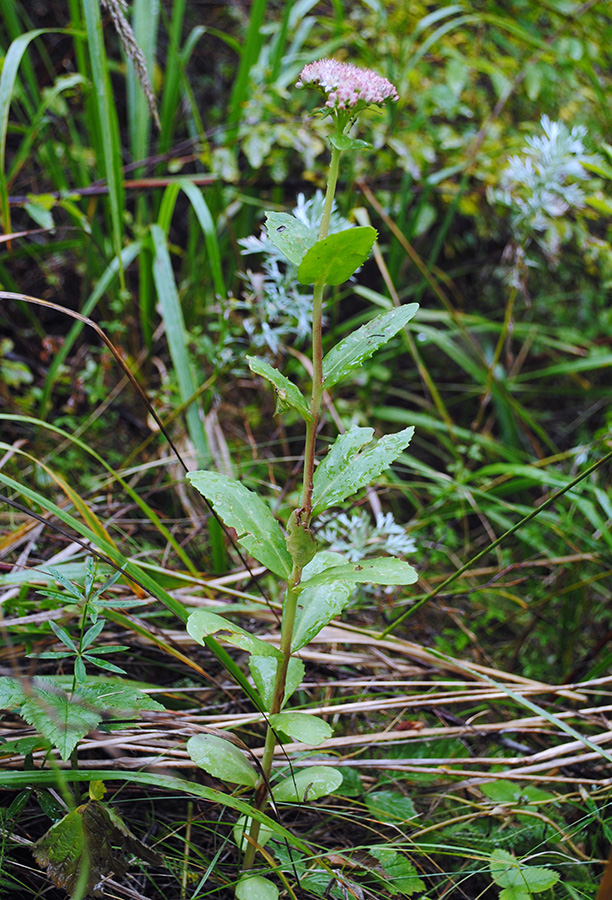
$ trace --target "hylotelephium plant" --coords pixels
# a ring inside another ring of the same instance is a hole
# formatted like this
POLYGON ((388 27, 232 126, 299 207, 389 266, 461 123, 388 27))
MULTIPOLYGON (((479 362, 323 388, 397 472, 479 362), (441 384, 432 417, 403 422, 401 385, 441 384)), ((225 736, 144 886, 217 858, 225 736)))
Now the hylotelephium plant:
POLYGON ((403 305, 376 317, 340 341, 324 357, 322 347, 322 319, 325 287, 345 283, 367 258, 378 234, 370 225, 329 232, 341 154, 367 145, 350 134, 360 114, 369 107, 380 107, 399 98, 395 86, 375 72, 325 58, 305 66, 299 77, 297 87, 313 86, 328 95, 321 113, 331 119, 331 160, 321 219, 316 229, 290 214, 268 212, 266 226, 269 240, 297 270, 298 284, 312 286, 312 384, 309 398, 296 385, 266 361, 249 356, 250 370, 271 383, 277 394, 277 414, 296 411, 306 424, 301 499, 282 529, 264 499, 239 482, 213 471, 197 471, 186 476, 228 527, 236 529, 240 546, 285 584, 279 649, 218 615, 201 609, 190 616, 186 629, 202 645, 213 637, 247 652, 258 705, 268 724, 261 762, 257 769, 237 744, 213 734, 198 734, 188 741, 188 751, 196 764, 225 783, 253 788, 252 816, 244 816, 237 822, 233 835, 244 856, 236 893, 240 900, 254 897, 272 900, 279 894, 275 884, 254 871, 255 855, 273 834, 261 816, 270 801, 299 803, 331 794, 343 781, 339 771, 328 766, 311 766, 275 782, 272 773, 274 753, 281 736, 315 746, 332 736, 327 722, 304 713, 282 710, 303 679, 304 666, 297 654, 347 605, 356 584, 408 585, 417 579, 416 571, 405 561, 391 556, 356 560, 329 550, 319 550, 311 528, 314 519, 367 486, 398 458, 411 441, 413 427, 374 440, 374 429, 355 425, 337 437, 318 466, 316 441, 321 420, 323 394, 347 376, 405 326, 418 309, 416 304, 403 305))

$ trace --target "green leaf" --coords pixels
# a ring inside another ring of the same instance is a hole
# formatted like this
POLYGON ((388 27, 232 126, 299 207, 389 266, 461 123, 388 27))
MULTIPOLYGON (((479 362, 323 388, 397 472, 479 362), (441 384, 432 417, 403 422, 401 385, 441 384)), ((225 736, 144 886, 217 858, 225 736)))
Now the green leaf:
POLYGON ((532 896, 524 887, 512 886, 501 890, 499 894, 499 900, 531 900, 532 896))
POLYGON ((47 740, 57 748, 63 760, 67 760, 81 738, 98 726, 103 717, 99 710, 88 705, 82 707, 78 702, 78 694, 70 697, 62 689, 54 689, 53 685, 41 679, 36 679, 32 686, 32 693, 23 703, 20 714, 30 724, 47 740))
POLYGON ((365 800, 367 808, 379 822, 397 825, 404 825, 419 815, 410 798, 396 791, 386 790, 381 790, 366 795, 365 800))
POLYGON ((277 575, 287 579, 292 571, 292 561, 285 545, 285 540, 280 526, 263 500, 239 482, 219 473, 205 470, 187 473, 187 479, 211 504, 216 512, 227 526, 232 527, 237 531, 239 543, 256 559, 277 575))
POLYGON ((344 582, 334 582, 306 588, 300 593, 298 600, 296 618, 292 642, 292 652, 295 652, 308 644, 328 623, 342 612, 349 602, 354 588, 349 584, 344 582))
POLYGON ((307 251, 317 242, 317 232, 309 228, 292 215, 284 213, 266 212, 266 226, 268 237, 272 242, 285 256, 292 263, 299 265, 307 251))
MULTIPOLYGON (((248 843, 246 836, 250 831, 253 820, 251 816, 241 815, 237 821, 233 829, 233 834, 235 842, 239 849, 243 852, 247 849, 248 843)), ((262 847, 267 843, 274 833, 274 831, 263 823, 260 827, 257 843, 262 847)))
MULTIPOLYGON (((271 708, 274 692, 274 687, 279 659, 269 656, 250 655, 248 662, 255 686, 266 710, 271 708)), ((298 658, 291 658, 289 662, 286 677, 283 705, 288 701, 303 680, 305 672, 304 664, 298 658)))
POLYGON ((321 719, 302 712, 282 712, 269 717, 270 722, 274 729, 282 732, 295 740, 312 745, 318 745, 332 736, 332 730, 328 723, 321 719))
POLYGON ((191 614, 187 622, 187 632, 199 643, 204 645, 207 637, 214 635, 220 640, 238 647, 248 653, 255 654, 260 657, 264 656, 280 658, 281 654, 277 648, 261 640, 244 629, 221 616, 206 610, 201 609, 191 614))
POLYGON ((390 466, 407 447, 415 430, 411 426, 395 434, 383 436, 380 440, 373 442, 374 430, 368 427, 353 426, 344 434, 339 436, 315 471, 313 481, 313 514, 318 514, 329 508, 338 504, 368 484, 390 466))
POLYGON ((311 562, 317 552, 317 543, 307 523, 302 521, 302 510, 296 509, 291 512, 287 525, 286 546, 296 566, 302 569, 311 562))
MULTIPOLYGON (((128 713, 136 715, 143 710, 164 711, 165 707, 160 703, 149 696, 139 688, 120 678, 108 678, 101 675, 96 678, 89 677, 86 685, 79 688, 73 697, 77 701, 81 701, 88 706, 94 706, 102 710, 119 714, 122 718, 126 718, 128 713)), ((49 682, 54 683, 54 679, 50 677, 49 682)))
POLYGON ((162 865, 163 858, 144 844, 131 832, 116 812, 97 800, 91 800, 65 816, 53 826, 31 848, 37 862, 47 873, 56 886, 64 888, 73 898, 100 894, 99 884, 112 873, 123 876, 127 869, 127 857, 132 854, 156 865, 162 865))
MULTIPOLYGON (((551 869, 535 866, 527 865, 518 860, 510 853, 500 849, 495 849, 491 854, 489 862, 492 877, 496 884, 503 888, 522 891, 527 896, 531 893, 538 893, 549 889, 557 883, 560 877, 557 872, 551 869)), ((515 896, 510 893, 505 896, 509 898, 515 896)))
POLYGON ((369 853, 379 861, 388 879, 384 884, 392 894, 398 893, 404 896, 411 896, 415 893, 423 892, 426 886, 422 879, 418 877, 417 871, 410 861, 402 854, 392 848, 381 846, 369 847, 369 853))
POLYGON ((363 583, 370 583, 384 585, 402 585, 414 583, 418 577, 416 570, 405 561, 392 557, 381 557, 376 559, 367 559, 357 562, 329 568, 305 582, 300 583, 305 588, 327 583, 343 581, 350 584, 363 583))
POLYGON ((255 788, 258 778, 257 771, 238 748, 228 740, 211 734, 197 734, 187 741, 187 750, 194 763, 209 774, 225 783, 239 784, 255 788))
POLYGON ((238 882, 235 889, 235 895, 238 900, 277 900, 279 895, 279 891, 275 884, 268 879, 258 875, 250 875, 246 874, 241 877, 238 882))
POLYGON ((247 360, 251 371, 270 381, 276 389, 277 397, 277 406, 276 413, 282 413, 287 408, 294 408, 306 422, 311 422, 313 418, 306 400, 295 384, 267 362, 258 358, 247 356, 247 360))
POLYGON ((376 230, 370 226, 360 226, 332 234, 325 238, 316 242, 305 254, 298 268, 297 279, 302 284, 323 283, 329 285, 339 285, 348 280, 367 258, 377 236, 376 230))
POLYGON ((0 679, 0 709, 11 709, 21 705, 27 695, 25 693, 19 681, 13 678, 3 675, 0 679))
POLYGON ((387 342, 408 323, 418 310, 418 304, 412 303, 393 309, 374 318, 350 334, 333 347, 323 360, 323 381, 325 388, 331 387, 355 369, 362 365, 363 361, 371 357, 376 350, 387 342))
POLYGON ((337 789, 342 782, 342 776, 339 770, 325 766, 315 766, 295 771, 292 775, 273 787, 272 793, 276 802, 304 802, 318 799, 331 793, 337 789))
POLYGON ((372 145, 365 141, 356 138, 352 138, 345 134, 332 134, 329 138, 330 144, 335 148, 341 151, 356 150, 372 146, 372 145))

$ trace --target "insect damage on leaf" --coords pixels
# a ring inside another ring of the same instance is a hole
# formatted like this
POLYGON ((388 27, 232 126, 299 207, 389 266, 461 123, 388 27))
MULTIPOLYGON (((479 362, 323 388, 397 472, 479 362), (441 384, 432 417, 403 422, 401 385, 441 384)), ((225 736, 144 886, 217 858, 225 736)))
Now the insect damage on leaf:
POLYGON ((45 870, 56 886, 63 888, 72 896, 103 896, 103 881, 111 875, 123 875, 127 870, 127 857, 132 854, 154 865, 162 865, 163 857, 145 845, 134 835, 115 811, 97 800, 92 800, 69 813, 52 827, 31 848, 38 865, 45 870))

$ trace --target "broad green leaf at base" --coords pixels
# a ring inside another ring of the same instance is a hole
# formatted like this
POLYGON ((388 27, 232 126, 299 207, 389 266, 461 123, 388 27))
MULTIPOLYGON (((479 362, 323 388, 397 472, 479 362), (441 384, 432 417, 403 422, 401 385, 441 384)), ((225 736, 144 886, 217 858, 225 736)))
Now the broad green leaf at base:
POLYGON ((255 787, 258 777, 257 771, 238 748, 228 740, 211 734, 195 734, 187 743, 187 750, 194 763, 208 773, 224 782, 243 785, 250 787, 255 787))
POLYGON ((338 770, 327 766, 316 766, 308 768, 297 770, 287 778, 273 787, 272 793, 276 802, 296 802, 300 803, 317 799, 330 794, 338 788, 342 782, 342 775, 338 770))
POLYGON ((277 900, 279 895, 279 891, 275 884, 261 875, 243 875, 236 886, 235 895, 238 900, 277 900))
POLYGON ((282 712, 269 717, 270 723, 276 731, 280 731, 297 741, 313 745, 318 745, 332 736, 332 729, 324 720, 306 713, 296 712, 282 712))

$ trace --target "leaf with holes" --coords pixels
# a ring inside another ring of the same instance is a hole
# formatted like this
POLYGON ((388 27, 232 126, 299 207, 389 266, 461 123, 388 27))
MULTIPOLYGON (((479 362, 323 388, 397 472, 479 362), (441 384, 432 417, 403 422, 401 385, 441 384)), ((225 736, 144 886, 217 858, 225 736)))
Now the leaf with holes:
POLYGON ((305 588, 327 583, 343 581, 350 584, 365 583, 384 585, 404 585, 413 583, 419 578, 414 568, 404 561, 394 557, 381 557, 374 559, 365 559, 355 563, 346 564, 329 568, 317 575, 301 583, 301 587, 305 588))
POLYGON ((292 215, 284 213, 266 212, 266 227, 268 236, 271 241, 285 256, 291 262, 298 266, 306 253, 317 240, 317 232, 305 225, 292 215))

